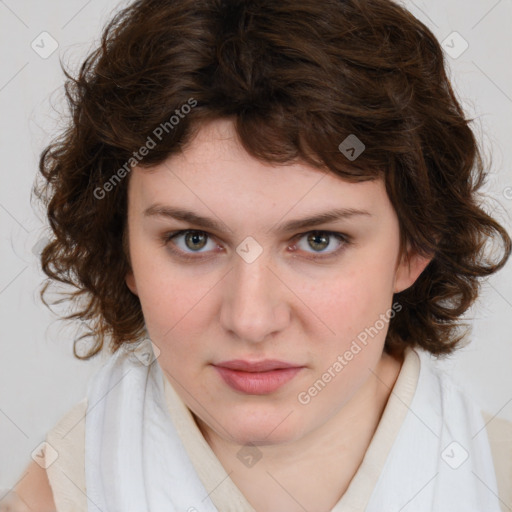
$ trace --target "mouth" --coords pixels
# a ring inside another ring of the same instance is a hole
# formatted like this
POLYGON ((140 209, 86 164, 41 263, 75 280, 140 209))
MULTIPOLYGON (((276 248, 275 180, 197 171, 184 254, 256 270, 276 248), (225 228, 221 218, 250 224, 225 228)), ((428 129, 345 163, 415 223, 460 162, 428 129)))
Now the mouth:
POLYGON ((247 394, 262 395, 271 393, 278 390, 297 375, 304 367, 294 364, 276 360, 266 360, 254 362, 250 362, 242 360, 232 360, 213 365, 225 383, 234 390, 247 394))

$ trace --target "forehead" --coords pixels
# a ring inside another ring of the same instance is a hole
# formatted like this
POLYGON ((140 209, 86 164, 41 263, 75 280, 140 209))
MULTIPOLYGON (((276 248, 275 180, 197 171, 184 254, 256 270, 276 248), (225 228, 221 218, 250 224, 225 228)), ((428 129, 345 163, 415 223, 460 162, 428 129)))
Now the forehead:
POLYGON ((230 206, 235 210, 260 208, 259 215, 263 214, 262 208, 272 208, 283 213, 287 211, 318 211, 319 205, 328 208, 375 208, 388 199, 381 179, 356 183, 346 181, 332 172, 315 168, 307 164, 299 162, 283 165, 278 165, 260 161, 248 153, 239 142, 233 123, 228 120, 215 120, 200 127, 196 135, 181 152, 170 156, 167 160, 149 169, 135 167, 130 178, 130 201, 136 201, 142 207, 154 202, 165 203, 195 204, 220 209, 230 206))

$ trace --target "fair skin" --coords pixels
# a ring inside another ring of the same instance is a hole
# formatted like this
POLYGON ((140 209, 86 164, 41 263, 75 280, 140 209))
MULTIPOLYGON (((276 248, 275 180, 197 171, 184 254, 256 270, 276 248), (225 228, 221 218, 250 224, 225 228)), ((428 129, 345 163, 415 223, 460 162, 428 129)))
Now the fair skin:
MULTIPOLYGON (((140 300, 148 332, 160 352, 159 365, 193 415, 198 426, 226 471, 257 512, 329 511, 344 494, 369 445, 403 362, 382 352, 388 324, 362 348, 324 388, 306 404, 298 400, 349 348, 358 335, 391 310, 393 294, 410 287, 430 261, 416 254, 400 259, 398 220, 381 181, 351 183, 302 163, 274 166, 256 160, 241 149, 230 121, 220 120, 204 126, 183 152, 150 169, 134 168, 129 179, 128 204, 129 251, 133 270, 126 277, 127 286, 140 300), (261 396, 230 389, 211 364, 231 359, 279 359, 303 366, 298 374, 278 390, 261 396), (144 211, 156 203, 194 212, 222 224, 218 230, 161 215, 144 215, 144 211), (272 230, 281 224, 338 208, 365 211, 294 231, 272 230), (247 442, 257 446, 262 458, 247 468, 236 455, 247 442), (181 235, 164 245, 163 236, 181 230, 200 231, 200 239, 181 235), (235 251, 238 247, 263 250, 250 264, 235 251), (188 262, 171 252, 171 247, 196 259, 188 262), (327 232, 340 233, 349 237, 346 243, 327 232), (320 238, 307 238, 312 230, 320 231, 320 238), (256 240, 249 247, 244 241, 249 236, 256 240)), ((34 510, 49 511, 55 509, 45 471, 31 468, 35 481, 19 490, 22 497, 41 497, 34 510)))
POLYGON ((33 460, 25 470, 20 480, 14 489, 12 493, 8 494, 4 499, 0 501, 0 505, 5 505, 9 507, 7 510, 14 512, 56 512, 56 507, 46 470, 41 467, 33 460))
POLYGON ((430 260, 410 252, 408 259, 399 257, 399 223, 381 180, 353 183, 299 162, 278 167, 256 160, 239 145, 231 121, 219 120, 205 125, 184 150, 151 169, 134 168, 130 177, 128 196, 129 251, 133 270, 126 277, 127 286, 140 300, 148 332, 160 352, 159 365, 193 415, 203 435, 230 476, 257 512, 329 511, 344 493, 368 448, 402 363, 383 352, 388 323, 307 405, 296 398, 325 373, 361 332, 391 310, 393 294, 411 286, 430 260), (258 396, 230 388, 211 364, 233 359, 277 359, 303 366, 294 378, 276 391, 258 396), (292 232, 276 229, 292 219, 301 219, 337 208, 352 209, 360 212, 292 232), (153 205, 189 210, 221 225, 206 228, 199 223, 143 213, 153 205), (247 442, 257 446, 263 457, 249 468, 236 455, 247 442), (262 253, 249 263, 237 253, 237 247, 262 253), (163 241, 167 234, 181 230, 191 230, 171 240, 163 241), (345 243, 328 232, 337 232, 347 237, 345 243), (172 249, 192 258, 191 262, 172 253, 172 249), (322 232, 316 239, 309 236, 313 230, 322 232))

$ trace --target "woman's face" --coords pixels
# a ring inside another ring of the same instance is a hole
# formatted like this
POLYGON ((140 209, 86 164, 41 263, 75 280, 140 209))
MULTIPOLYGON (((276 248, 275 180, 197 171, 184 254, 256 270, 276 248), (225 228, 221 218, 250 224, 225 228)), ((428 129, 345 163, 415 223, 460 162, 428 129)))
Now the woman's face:
POLYGON ((187 406, 208 428, 234 443, 274 444, 297 440, 328 422, 365 383, 380 360, 390 318, 399 313, 401 306, 393 303, 393 294, 410 286, 428 262, 414 255, 408 264, 399 261, 399 224, 382 181, 351 183, 306 165, 270 166, 253 158, 238 144, 231 121, 219 120, 205 126, 182 154, 174 155, 150 171, 135 167, 130 177, 128 196, 129 248, 133 273, 127 274, 126 283, 140 300, 149 336, 161 352, 157 361, 187 406), (275 359, 297 368, 253 373, 218 368, 217 364, 233 360, 252 362, 275 359), (305 224, 304 219, 324 215, 323 221, 305 224), (172 238, 174 232, 186 230, 172 238))

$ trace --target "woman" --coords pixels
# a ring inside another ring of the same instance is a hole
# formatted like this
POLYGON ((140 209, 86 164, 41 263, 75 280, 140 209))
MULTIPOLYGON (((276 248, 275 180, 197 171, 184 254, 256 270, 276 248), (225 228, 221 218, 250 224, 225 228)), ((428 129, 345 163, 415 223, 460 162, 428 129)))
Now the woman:
POLYGON ((67 91, 73 116, 68 130, 42 153, 40 169, 47 183, 39 187, 55 237, 40 256, 50 282, 57 280, 76 286, 72 299, 84 299, 75 317, 91 323, 92 344, 85 358, 99 354, 106 341, 109 357, 90 383, 87 396, 48 433, 42 471, 33 465, 16 494, 37 510, 323 511, 500 511, 512 476, 501 470, 491 430, 474 402, 435 367, 430 357, 451 354, 464 340, 458 319, 477 298, 479 279, 500 270, 510 255, 511 241, 504 229, 480 208, 477 194, 485 175, 475 138, 446 76, 442 50, 430 31, 403 8, 387 0, 179 1, 140 0, 120 12, 105 30, 101 46, 86 59, 77 78, 68 77, 67 91), (481 250, 489 239, 501 243, 501 251, 488 255, 481 250))

